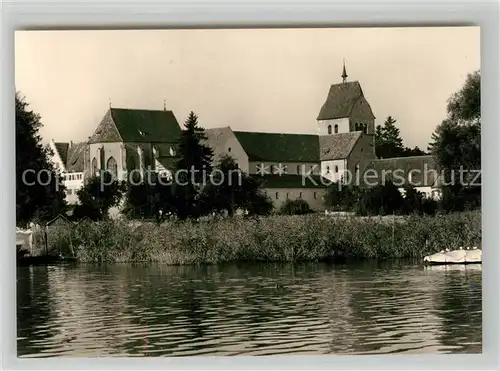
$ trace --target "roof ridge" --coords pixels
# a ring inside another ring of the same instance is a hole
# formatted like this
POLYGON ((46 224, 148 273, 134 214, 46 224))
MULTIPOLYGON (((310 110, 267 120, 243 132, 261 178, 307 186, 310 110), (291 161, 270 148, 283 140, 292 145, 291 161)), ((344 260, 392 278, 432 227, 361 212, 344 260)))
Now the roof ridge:
POLYGON ((375 161, 381 161, 398 159, 405 158, 403 159, 420 158, 429 157, 434 158, 434 156, 432 155, 417 155, 413 156, 403 156, 387 158, 375 159, 372 160, 372 162, 375 161))
POLYGON ((115 107, 111 107, 108 109, 113 110, 122 110, 137 111, 141 111, 158 112, 172 112, 173 114, 173 110, 155 109, 134 108, 115 107))
POLYGON ((286 133, 268 132, 261 132, 247 131, 237 130, 233 130, 234 133, 244 133, 257 134, 276 135, 301 135, 314 136, 318 136, 317 134, 303 133, 286 133))

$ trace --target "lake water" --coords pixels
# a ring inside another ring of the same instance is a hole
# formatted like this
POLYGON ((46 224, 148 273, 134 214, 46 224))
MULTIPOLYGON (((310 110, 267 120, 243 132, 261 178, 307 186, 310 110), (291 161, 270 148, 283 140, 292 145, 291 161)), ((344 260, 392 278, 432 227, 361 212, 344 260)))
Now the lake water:
POLYGON ((482 346, 481 266, 427 268, 414 264, 392 262, 346 265, 310 264, 290 265, 268 264, 232 264, 216 266, 193 267, 114 265, 105 267, 87 266, 65 266, 18 268, 17 297, 18 355, 26 357, 60 356, 140 356, 330 354, 419 353, 480 353, 482 346))

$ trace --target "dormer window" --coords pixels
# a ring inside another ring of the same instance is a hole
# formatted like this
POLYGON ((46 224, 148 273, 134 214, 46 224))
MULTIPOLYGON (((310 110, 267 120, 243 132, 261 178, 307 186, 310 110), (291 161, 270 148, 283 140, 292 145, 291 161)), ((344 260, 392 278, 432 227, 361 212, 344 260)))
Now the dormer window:
POLYGON ((145 136, 145 132, 141 131, 143 130, 138 130, 138 131, 141 136, 145 136))

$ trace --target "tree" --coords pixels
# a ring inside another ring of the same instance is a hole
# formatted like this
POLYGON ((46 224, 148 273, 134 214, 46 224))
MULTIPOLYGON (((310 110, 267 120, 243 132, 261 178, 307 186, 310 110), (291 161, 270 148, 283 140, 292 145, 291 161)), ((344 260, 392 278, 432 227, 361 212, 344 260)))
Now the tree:
POLYGON ((155 174, 152 182, 129 182, 126 187, 125 200, 124 206, 120 213, 131 219, 148 218, 154 218, 158 223, 162 222, 167 214, 174 211, 175 204, 172 192, 172 186, 171 182, 165 179, 157 178, 155 174))
POLYGON ((361 192, 360 188, 354 185, 344 185, 336 183, 332 183, 328 187, 325 199, 325 206, 332 209, 336 211, 353 211, 361 196, 361 192))
POLYGON ((180 159, 176 165, 177 174, 176 181, 173 185, 173 191, 177 200, 176 209, 177 215, 182 219, 190 217, 195 217, 199 215, 198 202, 200 192, 206 182, 206 176, 211 173, 212 167, 213 150, 208 146, 203 143, 207 138, 204 129, 198 125, 198 117, 191 111, 186 121, 179 141, 178 148, 180 159))
POLYGON ((427 153, 419 148, 420 147, 416 146, 413 148, 405 147, 401 155, 401 157, 422 156, 427 155, 427 153))
POLYGON ((396 125, 396 120, 390 116, 388 116, 382 127, 379 124, 376 129, 375 138, 375 148, 377 157, 381 158, 385 158, 400 157, 403 153, 404 149, 402 140, 400 136, 400 132, 396 125))
POLYGON ((260 183, 239 169, 237 164, 231 156, 225 155, 220 158, 211 176, 211 180, 204 188, 200 196, 200 209, 203 214, 227 210, 229 216, 233 215, 238 208, 246 210, 250 214, 268 214, 273 208, 272 202, 263 192, 260 188, 260 183))
POLYGON ((364 193, 360 200, 360 204, 358 206, 358 211, 364 214, 377 215, 384 215, 399 212, 403 205, 403 197, 397 187, 389 180, 383 184, 379 185, 364 192, 364 193))
POLYGON ((29 109, 29 103, 17 92, 15 98, 16 120, 16 224, 22 227, 33 219, 44 220, 49 220, 65 210, 66 204, 65 199, 65 188, 57 170, 49 159, 50 149, 42 145, 39 131, 42 126, 40 115, 29 109))
POLYGON ((106 171, 102 171, 99 175, 88 179, 87 183, 81 189, 77 191, 77 194, 80 204, 75 207, 74 214, 75 218, 81 218, 86 216, 93 220, 107 219, 110 208, 118 205, 122 197, 124 191, 124 187, 123 183, 114 178, 113 175, 106 171))
POLYGON ((471 184, 476 174, 481 168, 481 138, 480 85, 480 71, 475 71, 467 76, 464 86, 450 97, 447 106, 447 116, 436 129, 432 136, 429 149, 437 160, 442 175, 443 199, 442 206, 445 211, 462 210, 467 204, 471 207, 477 207, 480 203, 481 194, 480 179, 476 179, 476 184, 471 184))
POLYGON ((400 131, 396 126, 397 121, 392 116, 388 116, 383 125, 379 125, 376 127, 375 138, 375 148, 377 157, 382 158, 405 157, 426 155, 426 153, 417 146, 411 148, 403 146, 403 142, 400 136, 400 131))

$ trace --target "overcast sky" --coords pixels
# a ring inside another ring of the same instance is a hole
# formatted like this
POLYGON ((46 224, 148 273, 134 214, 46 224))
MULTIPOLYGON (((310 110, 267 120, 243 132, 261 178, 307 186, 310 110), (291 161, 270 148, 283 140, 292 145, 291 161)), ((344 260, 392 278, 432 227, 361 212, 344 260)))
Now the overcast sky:
POLYGON ((25 95, 32 108, 41 114, 44 127, 40 132, 45 141, 84 141, 91 135, 111 103, 112 107, 163 109, 164 98, 168 109, 172 110, 181 124, 191 109, 198 115, 201 125, 206 128, 229 126, 236 130, 301 133, 316 133, 316 117, 326 97, 330 84, 341 82, 342 62, 345 57, 349 82, 358 79, 380 125, 389 114, 397 119, 405 145, 426 148, 432 132, 445 116, 447 99, 462 86, 467 74, 480 68, 480 33, 478 27, 442 28, 274 29, 234 30, 22 31, 16 33, 15 73, 16 89, 25 95))

